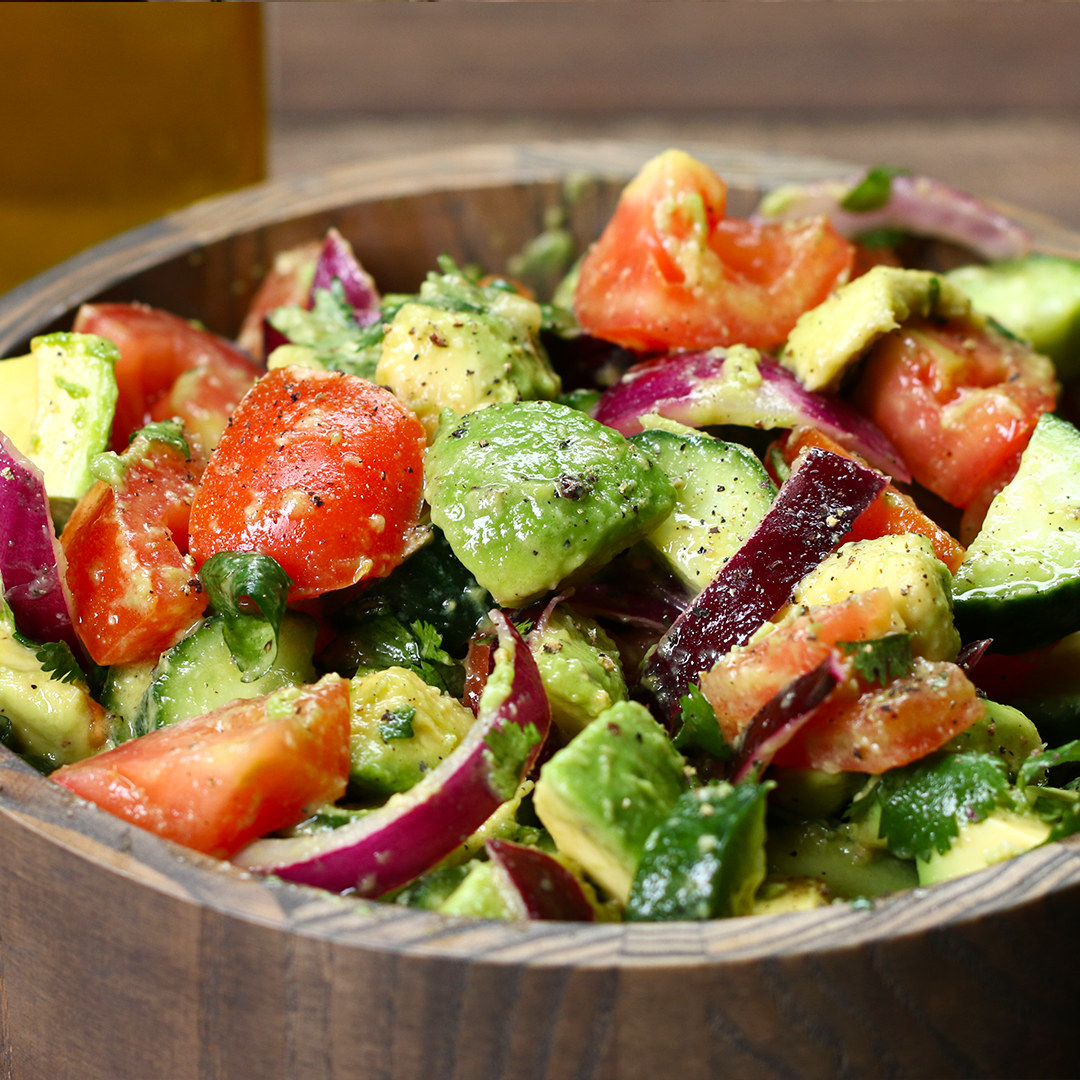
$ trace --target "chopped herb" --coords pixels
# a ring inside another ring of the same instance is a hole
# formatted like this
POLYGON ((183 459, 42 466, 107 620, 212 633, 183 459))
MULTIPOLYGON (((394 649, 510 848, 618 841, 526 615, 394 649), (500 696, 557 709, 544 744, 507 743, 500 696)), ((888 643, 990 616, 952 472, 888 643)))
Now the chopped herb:
POLYGON ((840 202, 841 209, 851 212, 865 212, 879 209, 887 203, 891 195, 892 179, 897 176, 906 174, 908 170, 890 166, 879 166, 870 169, 860 182, 849 191, 840 202))
POLYGON ((681 726, 673 738, 674 746, 680 750, 698 748, 720 760, 727 760, 733 755, 733 749, 724 737, 713 708, 698 685, 690 684, 687 695, 681 699, 681 726))
POLYGON ((506 723, 492 728, 486 737, 483 756, 487 766, 488 787, 503 801, 509 801, 517 792, 522 772, 532 750, 541 739, 536 725, 530 722, 523 727, 513 723, 506 723))
POLYGON ((35 656, 45 672, 61 682, 68 683, 86 683, 86 677, 68 644, 64 642, 48 642, 36 646, 35 656))
POLYGON ((285 614, 290 578, 281 566, 271 557, 255 552, 220 552, 206 561, 198 572, 212 605, 224 618, 223 635, 244 682, 251 682, 265 674, 276 660, 280 627, 285 614))
POLYGON ((884 686, 894 678, 901 678, 911 673, 913 665, 910 633, 901 632, 886 635, 880 638, 865 641, 839 642, 838 646, 845 653, 852 656, 856 671, 869 683, 884 686))
POLYGON ((402 706, 385 712, 378 723, 378 731, 383 742, 400 739, 411 738, 414 734, 413 721, 417 710, 412 706, 402 706))
POLYGON ((881 805, 879 834, 887 840, 890 852, 901 858, 927 858, 935 852, 946 853, 959 833, 960 824, 981 821, 996 807, 1014 802, 1005 763, 999 756, 990 754, 946 753, 883 774, 873 796, 881 805))

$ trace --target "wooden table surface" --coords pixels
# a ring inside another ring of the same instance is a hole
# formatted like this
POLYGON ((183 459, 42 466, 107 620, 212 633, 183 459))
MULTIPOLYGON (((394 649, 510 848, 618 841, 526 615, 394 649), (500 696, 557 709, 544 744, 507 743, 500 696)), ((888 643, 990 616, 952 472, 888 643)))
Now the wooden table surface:
POLYGON ((1080 4, 1036 3, 784 2, 773 3, 411 4, 267 4, 271 112, 270 173, 281 176, 351 161, 467 144, 559 138, 640 139, 674 145, 697 143, 814 154, 866 164, 890 164, 928 173, 979 193, 1012 201, 1080 228, 1080 81, 1075 60, 1080 38, 1080 4))

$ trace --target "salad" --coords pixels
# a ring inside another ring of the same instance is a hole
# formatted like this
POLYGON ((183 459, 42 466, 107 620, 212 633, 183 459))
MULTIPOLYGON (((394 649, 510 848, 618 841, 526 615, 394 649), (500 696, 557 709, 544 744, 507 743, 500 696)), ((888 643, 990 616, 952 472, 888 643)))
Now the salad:
POLYGON ((865 899, 966 874, 1080 830, 1080 690, 1073 675, 1080 634, 1080 433, 1070 419, 1070 386, 1080 367, 1080 262, 1032 253, 1023 228, 967 194, 894 170, 769 192, 750 219, 728 216, 723 178, 675 149, 650 160, 624 190, 605 230, 577 261, 557 223, 531 247, 565 270, 551 296, 532 291, 527 257, 510 278, 442 258, 414 294, 383 294, 338 232, 277 256, 235 341, 144 304, 86 303, 69 331, 36 337, 28 354, 1 363, 0 734, 7 746, 69 790, 137 826, 250 871, 368 899, 496 919, 687 920, 769 913, 865 899), (925 237, 956 245, 956 266, 926 265, 925 237))

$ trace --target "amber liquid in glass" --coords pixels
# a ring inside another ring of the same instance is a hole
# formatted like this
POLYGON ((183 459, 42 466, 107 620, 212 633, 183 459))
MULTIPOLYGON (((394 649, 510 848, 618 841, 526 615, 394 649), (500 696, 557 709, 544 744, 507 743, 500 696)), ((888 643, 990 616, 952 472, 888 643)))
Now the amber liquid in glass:
POLYGON ((260 3, 209 4, 0 3, 0 293, 94 243, 198 199, 256 182, 265 176, 266 119, 260 3))

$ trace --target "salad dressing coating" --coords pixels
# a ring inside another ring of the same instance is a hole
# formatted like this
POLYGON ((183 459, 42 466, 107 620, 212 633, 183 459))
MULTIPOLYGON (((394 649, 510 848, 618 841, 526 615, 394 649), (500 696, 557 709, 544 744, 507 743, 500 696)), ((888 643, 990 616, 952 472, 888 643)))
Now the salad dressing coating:
POLYGON ((279 255, 235 345, 174 315, 135 304, 85 305, 71 330, 0 366, 19 405, 1 442, 8 542, 0 551, 0 707, 4 741, 64 786, 160 836, 293 882, 481 918, 715 919, 861 899, 966 873, 1080 829, 1080 796, 1068 770, 1080 757, 1073 680, 1061 670, 1080 626, 1080 566, 1071 544, 1042 538, 1080 461, 1080 433, 1056 410, 1063 376, 1075 371, 1068 328, 1042 326, 1046 289, 1078 290, 1080 265, 1046 267, 1023 250, 1024 234, 965 194, 883 170, 832 185, 771 194, 749 220, 727 216, 725 181, 682 151, 664 152, 629 182, 608 224, 549 302, 521 283, 440 260, 412 295, 383 295, 340 233, 279 255), (968 244, 973 265, 954 274, 905 262, 915 233, 968 244), (78 485, 58 487, 45 425, 68 416, 66 450, 84 464, 78 485), (1007 304, 988 311, 980 281, 1007 261, 1007 304), (1038 268, 1030 300, 1014 282, 1030 258, 1038 268), (1039 672, 1055 672, 1061 691, 1040 698, 1039 672), (75 378, 94 357, 94 384, 75 378))

